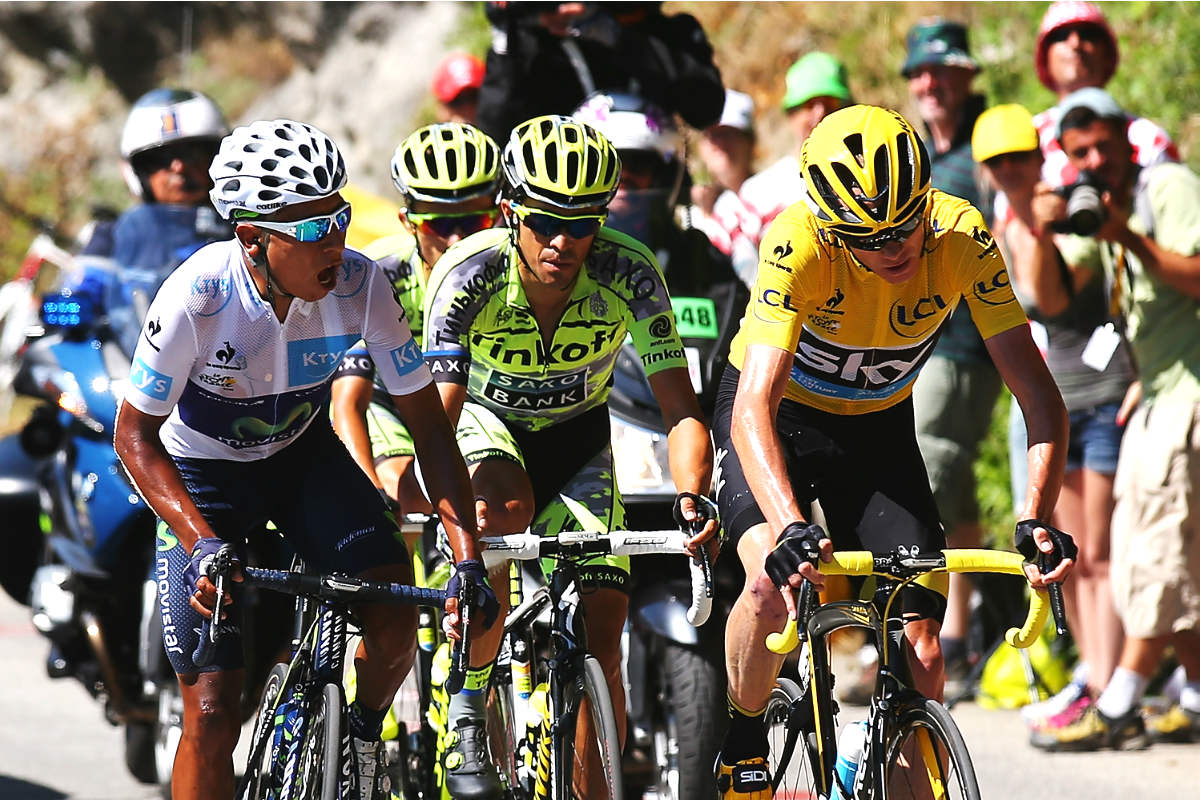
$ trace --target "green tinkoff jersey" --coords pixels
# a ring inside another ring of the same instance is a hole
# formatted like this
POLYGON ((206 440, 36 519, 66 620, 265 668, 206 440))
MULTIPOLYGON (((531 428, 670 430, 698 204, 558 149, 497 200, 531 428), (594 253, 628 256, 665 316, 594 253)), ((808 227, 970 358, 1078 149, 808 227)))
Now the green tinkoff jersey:
POLYGON ((519 276, 520 260, 508 229, 498 228, 477 233, 452 246, 434 267, 426 295, 424 330, 425 359, 436 381, 467 385, 469 399, 492 410, 505 422, 527 430, 539 430, 571 418, 606 402, 614 365, 627 332, 631 336, 647 375, 669 368, 688 366, 662 273, 653 255, 640 242, 605 227, 596 235, 567 305, 547 347, 528 303, 519 276))
POLYGON ((423 264, 419 255, 415 238, 406 232, 378 239, 362 250, 363 254, 377 263, 384 271, 395 292, 398 301, 405 312, 415 341, 422 342, 422 332, 425 285, 423 264))

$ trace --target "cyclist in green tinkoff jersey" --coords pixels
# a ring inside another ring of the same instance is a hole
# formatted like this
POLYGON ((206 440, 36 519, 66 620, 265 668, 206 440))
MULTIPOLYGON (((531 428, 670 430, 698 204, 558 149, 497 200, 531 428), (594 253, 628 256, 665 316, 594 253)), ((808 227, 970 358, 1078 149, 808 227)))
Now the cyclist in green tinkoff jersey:
MULTIPOLYGON (((764 638, 796 613, 793 591, 806 579, 824 584, 813 563, 837 550, 884 550, 916 546, 923 552, 945 548, 945 536, 915 436, 911 386, 958 302, 964 298, 995 365, 1019 402, 1028 424, 1029 488, 1016 539, 1023 554, 1063 555, 1058 566, 1044 575, 1031 568, 1028 577, 1035 586, 1062 579, 1071 568, 1074 545, 1069 536, 1047 526, 1062 481, 1066 455, 1067 417, 1060 395, 1032 340, 1023 313, 1010 288, 1006 268, 980 213, 968 202, 930 188, 930 158, 909 122, 892 110, 860 105, 836 111, 817 124, 801 151, 804 198, 777 217, 761 246, 759 274, 718 395, 714 424, 721 516, 747 573, 746 583, 727 624, 726 651, 731 722, 717 767, 722 800, 770 800, 763 712, 783 658, 766 649, 764 638), (811 504, 818 499, 830 532, 813 523, 811 504)), ((930 698, 942 698, 943 662, 938 635, 946 605, 946 581, 904 589, 905 635, 914 688, 930 698)))
MULTIPOLYGON (((417 342, 422 340, 424 294, 432 267, 446 249, 463 237, 494 226, 499 214, 497 202, 501 177, 499 149, 490 137, 468 124, 444 123, 422 127, 403 140, 393 155, 390 171, 404 204, 399 217, 407 232, 379 239, 364 249, 364 254, 378 263, 390 280, 417 342)), ((405 423, 390 400, 364 342, 359 342, 345 354, 332 386, 333 426, 358 464, 404 513, 429 513, 431 507, 416 477, 413 440, 405 423)), ((515 447, 502 425, 489 422, 490 410, 469 402, 458 420, 458 441, 471 473, 491 470, 488 460, 515 447), (492 442, 491 435, 503 435, 503 442, 492 442)), ((517 532, 525 528, 529 519, 499 520, 493 515, 493 532, 517 532)))
MULTIPOLYGON (((622 529, 625 515, 613 472, 607 399, 614 364, 626 334, 632 336, 667 424, 672 476, 681 494, 676 503, 678 517, 705 525, 690 545, 696 549, 716 534, 715 508, 701 496, 711 484, 712 447, 691 383, 661 270, 652 254, 633 238, 603 227, 607 206, 616 190, 622 166, 615 148, 592 127, 566 117, 543 116, 516 126, 504 151, 502 164, 507 182, 500 210, 509 226, 476 234, 451 247, 432 271, 426 296, 425 356, 451 420, 458 419, 467 400, 492 410, 517 445, 491 476, 475 472, 473 489, 486 505, 480 516, 484 532, 498 532, 493 510, 532 519, 532 531, 549 536, 567 530, 622 529), (588 510, 580 520, 571 509, 577 503, 588 510)), ((501 639, 498 628, 473 640, 467 685, 450 706, 452 751, 446 757, 448 787, 453 798, 498 798, 501 787, 486 750, 484 692, 501 639)), ((627 612, 628 558, 600 557, 582 563, 588 643, 606 672, 619 732, 624 733, 624 695, 620 672, 620 636, 627 612)), ((580 798, 596 797, 603 782, 600 765, 585 762, 575 780, 580 798)), ((590 714, 580 714, 579 747, 591 737, 590 714)))

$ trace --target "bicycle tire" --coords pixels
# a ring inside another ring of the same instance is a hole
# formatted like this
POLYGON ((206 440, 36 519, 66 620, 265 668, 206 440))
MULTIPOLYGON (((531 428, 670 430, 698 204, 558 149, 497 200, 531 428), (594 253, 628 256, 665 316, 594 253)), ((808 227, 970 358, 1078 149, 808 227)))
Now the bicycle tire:
POLYGON ((621 770, 621 752, 611 697, 602 667, 593 656, 588 655, 583 658, 580 678, 582 682, 582 694, 573 702, 563 718, 556 717, 560 709, 550 708, 557 725, 561 725, 562 733, 558 740, 559 748, 552 759, 551 782, 551 800, 572 800, 574 769, 576 761, 575 736, 576 722, 583 697, 588 701, 607 792, 604 796, 611 800, 624 800, 621 770))
POLYGON ((518 769, 520 761, 519 744, 525 733, 524 722, 515 718, 515 705, 513 701, 511 682, 494 679, 487 698, 487 729, 489 748, 492 760, 496 766, 502 783, 508 791, 515 792, 521 784, 518 769))
POLYGON ((813 714, 811 699, 795 681, 779 677, 769 696, 764 716, 768 742, 768 765, 774 791, 781 797, 818 797, 822 795, 819 769, 820 759, 816 749, 815 736, 811 739, 813 714))
POLYGON ((921 768, 905 769, 901 760, 904 751, 916 746, 921 753, 927 774, 941 782, 941 788, 930 786, 934 796, 962 800, 980 800, 980 790, 964 737, 945 706, 935 700, 922 698, 912 703, 901 705, 885 723, 886 730, 882 790, 874 795, 884 800, 889 797, 912 797, 914 774, 921 774, 921 768), (937 750, 915 738, 922 731, 940 746, 937 750), (906 743, 911 741, 915 744, 906 748, 906 743))
POLYGON ((298 800, 339 800, 339 780, 350 777, 351 755, 343 749, 343 741, 347 726, 344 696, 341 685, 333 682, 324 684, 320 695, 312 698, 305 723, 296 780, 299 786, 298 800))
POLYGON ((288 664, 277 663, 270 672, 265 682, 262 697, 255 715, 255 720, 250 741, 250 757, 237 795, 240 800, 267 800, 271 787, 271 779, 274 756, 272 742, 275 722, 274 718, 277 701, 288 672, 288 664))

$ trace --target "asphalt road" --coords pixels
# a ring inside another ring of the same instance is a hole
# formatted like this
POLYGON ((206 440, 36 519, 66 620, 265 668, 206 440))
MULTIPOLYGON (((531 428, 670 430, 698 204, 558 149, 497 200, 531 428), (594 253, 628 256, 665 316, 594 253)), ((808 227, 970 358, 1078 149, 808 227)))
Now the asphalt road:
MULTIPOLYGON (((139 784, 125 771, 123 759, 123 731, 104 722, 99 707, 79 684, 72 679, 49 680, 44 669, 46 644, 29 623, 27 610, 0 593, 0 721, 0 800, 149 800, 158 796, 156 788, 139 784)), ((1023 800, 1097 800, 1101 798, 1143 798, 1157 800, 1188 800, 1200 797, 1200 745, 1160 745, 1139 753, 1043 754, 1029 747, 1017 712, 983 710, 971 704, 959 704, 954 713, 970 747, 985 798, 1019 798, 1023 800)), ((851 719, 852 710, 846 707, 842 719, 851 719)))

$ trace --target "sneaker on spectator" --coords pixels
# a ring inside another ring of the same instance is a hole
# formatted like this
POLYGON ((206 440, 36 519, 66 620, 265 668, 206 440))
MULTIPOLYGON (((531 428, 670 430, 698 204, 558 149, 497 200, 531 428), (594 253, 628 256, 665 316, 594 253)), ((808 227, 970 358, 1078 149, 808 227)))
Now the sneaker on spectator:
POLYGON ((1176 703, 1164 713, 1152 715, 1147 718, 1145 724, 1147 734, 1152 742, 1179 742, 1183 743, 1200 742, 1200 713, 1184 709, 1176 703))
POLYGON ((1056 730, 1036 730, 1032 732, 1030 741, 1034 747, 1051 752, 1084 752, 1107 748, 1122 750, 1144 749, 1149 743, 1140 710, 1137 706, 1116 718, 1107 717, 1092 704, 1076 722, 1056 730))
POLYGON ((1062 711, 1049 717, 1029 722, 1031 730, 1044 731, 1042 732, 1060 730, 1078 721, 1083 715, 1094 703, 1090 695, 1085 692, 1062 711))
POLYGON ((1056 694, 1046 700, 1027 705, 1021 708, 1021 716, 1030 727, 1036 727, 1042 722, 1064 711, 1072 704, 1085 694, 1086 687, 1084 683, 1071 682, 1056 694))

